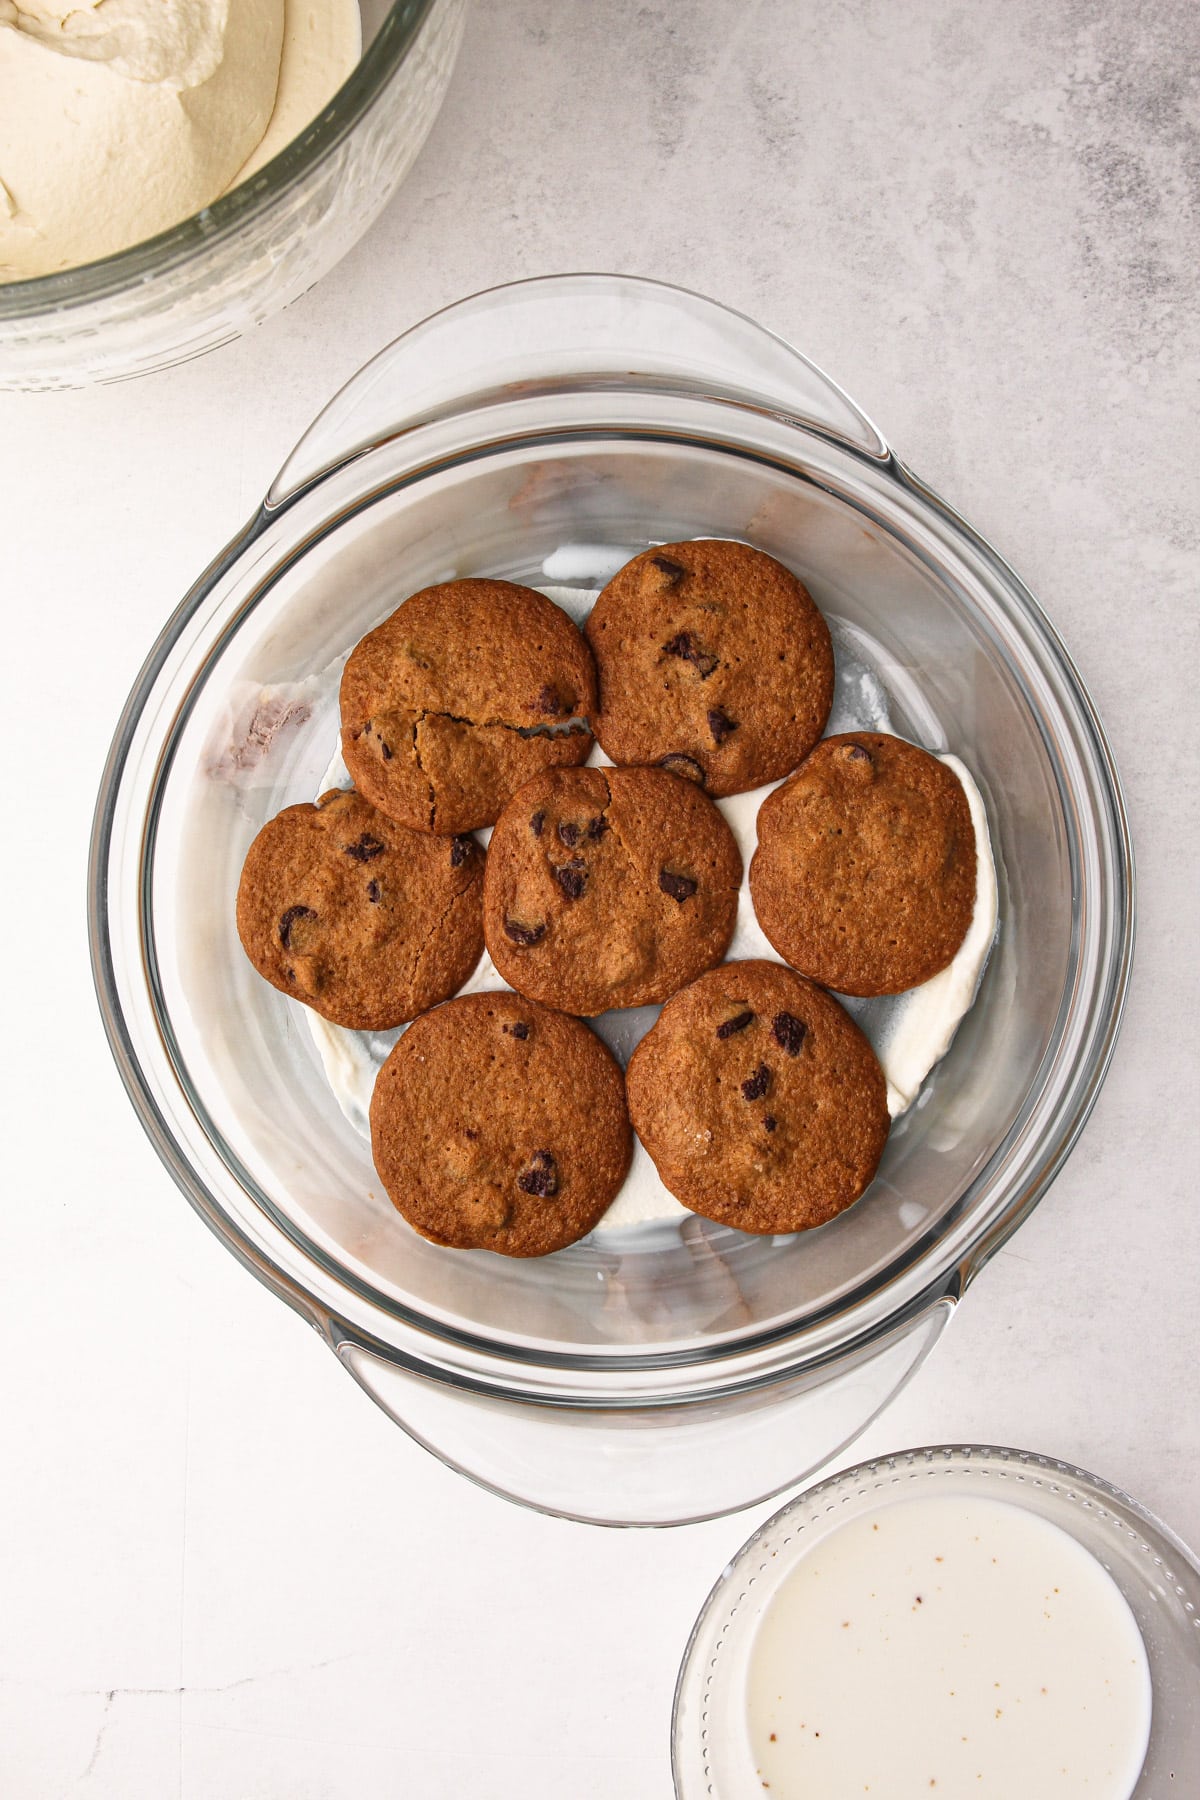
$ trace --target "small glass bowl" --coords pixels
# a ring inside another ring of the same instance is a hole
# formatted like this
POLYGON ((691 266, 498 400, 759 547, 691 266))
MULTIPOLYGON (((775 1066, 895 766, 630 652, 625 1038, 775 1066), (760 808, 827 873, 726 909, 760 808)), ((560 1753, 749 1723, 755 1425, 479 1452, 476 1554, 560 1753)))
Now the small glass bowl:
POLYGON ((469 299, 427 321, 368 364, 312 425, 244 532, 220 554, 167 624, 130 697, 104 775, 93 840, 91 933, 98 994, 118 1067, 149 1134, 188 1198, 235 1253, 318 1329, 356 1380, 414 1437, 481 1482, 538 1508, 605 1523, 679 1523, 771 1496, 829 1462, 920 1366, 974 1275, 1038 1202, 1068 1155, 1099 1091, 1119 1028, 1132 956, 1133 869, 1120 787, 1102 728, 1067 654, 1027 589, 987 544, 897 461, 865 414, 805 358, 751 322, 693 294, 619 276, 569 276, 519 284, 469 299), (986 797, 1000 890, 1001 930, 976 1003, 916 1104, 895 1126, 871 1193, 821 1230, 770 1241, 697 1218, 589 1238, 541 1261, 445 1250, 416 1237, 383 1194, 366 1145, 336 1106, 296 1005, 257 978, 236 941, 233 896, 254 831, 284 805, 313 798, 337 738, 339 661, 404 596, 451 573, 543 582, 543 561, 569 540, 624 555, 631 546, 713 534, 752 541, 798 571, 846 644, 885 690, 895 730, 933 749, 961 753, 986 797))
POLYGON ((678 1676, 672 1718, 672 1764, 677 1800, 741 1800, 750 1788, 744 1702, 747 1662, 759 1623, 779 1587, 801 1559, 846 1522, 920 1493, 1007 1500, 1065 1530, 1104 1567, 1127 1600, 1145 1644, 1152 1682, 1152 1721, 1145 1763, 1130 1800, 1164 1800, 1165 1795, 1200 1793, 1200 1565, 1181 1540, 1130 1496, 1086 1471, 1036 1453, 988 1446, 937 1446, 903 1451, 840 1472, 799 1495, 758 1529, 721 1573, 693 1628, 678 1676))
POLYGON ((361 0, 364 48, 360 62, 329 103, 295 140, 245 182, 166 232, 96 262, 32 279, 0 284, 0 389, 58 389, 122 379, 186 361, 236 338, 304 293, 342 257, 373 222, 408 173, 433 124, 449 83, 462 35, 466 0, 361 0))

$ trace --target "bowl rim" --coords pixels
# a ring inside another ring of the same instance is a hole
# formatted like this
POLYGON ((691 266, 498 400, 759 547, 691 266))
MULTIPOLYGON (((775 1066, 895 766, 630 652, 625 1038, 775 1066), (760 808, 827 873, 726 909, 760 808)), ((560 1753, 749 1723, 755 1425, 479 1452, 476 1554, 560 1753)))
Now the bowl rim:
POLYGON ((373 105, 411 53, 423 25, 440 0, 394 0, 382 24, 346 80, 312 121, 259 170, 200 210, 163 231, 105 257, 59 271, 0 284, 0 326, 64 313, 149 283, 191 259, 198 251, 212 249, 264 214, 305 175, 327 160, 373 105))
MULTIPOLYGON (((367 1299, 394 1321, 404 1345, 381 1336, 359 1310, 353 1321, 341 1307, 316 1294, 243 1230, 196 1174, 142 1072, 124 1017, 108 927, 109 859, 117 798, 137 723, 179 637, 224 574, 290 507, 307 502, 346 466, 338 463, 254 519, 201 576, 165 627, 138 677, 116 730, 97 801, 89 880, 89 920, 94 980, 110 1047, 141 1122, 177 1184, 209 1224, 269 1286, 305 1314, 331 1342, 348 1341, 383 1357, 461 1387, 564 1405, 612 1405, 611 1388, 563 1390, 563 1384, 536 1380, 560 1369, 605 1375, 681 1369, 679 1352, 616 1353, 573 1351, 532 1358, 519 1347, 459 1333, 358 1291, 344 1270, 329 1270, 345 1298, 367 1299)), ((862 1350, 943 1299, 954 1300, 1045 1194, 1073 1147, 1094 1105, 1115 1048, 1128 992, 1134 933, 1134 871, 1128 821, 1112 752, 1089 694, 1056 632, 1022 582, 984 539, 893 457, 883 473, 936 515, 947 533, 989 568, 1070 700, 1072 723, 1086 742, 1097 805, 1103 807, 1111 832, 1111 917, 1090 999, 1105 998, 1100 1020, 1087 1036, 1087 1052, 1058 1099, 1053 1155, 1039 1158, 999 1216, 969 1244, 968 1254, 908 1285, 882 1319, 863 1321, 864 1297, 856 1289, 834 1311, 859 1313, 858 1328, 800 1362, 809 1371, 862 1350)), ((768 1385, 797 1370, 794 1357, 784 1366, 764 1352, 812 1333, 819 1321, 807 1320, 715 1348, 685 1362, 701 1375, 708 1368, 704 1397, 768 1385)), ((872 1292, 885 1292, 931 1249, 926 1233, 898 1267, 894 1262, 871 1284, 872 1292)), ((655 1392, 622 1394, 630 1405, 663 1405, 694 1397, 669 1381, 655 1392)), ((879 460, 843 442, 837 452, 882 474, 879 460)), ((1047 1058, 1058 1044, 1072 997, 1069 982, 1047 1058)), ((141 815, 143 878, 154 805, 141 815)), ((377 499, 382 489, 368 480, 352 511, 377 499)), ((312 1253, 298 1245, 311 1268, 312 1253)))
MULTIPOLYGON (((670 1723, 672 1780, 676 1800, 692 1800, 681 1784, 682 1718, 693 1661, 708 1623, 722 1611, 722 1598, 737 1581, 741 1570, 759 1544, 774 1536, 794 1515, 815 1508, 824 1500, 877 1478, 877 1486, 888 1478, 918 1480, 940 1472, 963 1473, 979 1468, 985 1476, 999 1473, 1004 1492, 989 1490, 987 1496, 1030 1510, 1020 1492, 1030 1470, 1034 1485, 1065 1485, 1083 1490, 1083 1505, 1113 1519, 1112 1504, 1127 1511, 1144 1533, 1143 1547, 1157 1554, 1167 1575, 1163 1554, 1186 1566, 1200 1584, 1200 1558, 1165 1522, 1126 1490, 1080 1466, 1045 1453, 996 1444, 959 1441, 897 1449, 836 1470, 800 1490, 759 1525, 728 1558, 701 1605, 687 1639, 674 1686, 670 1723)), ((902 1495, 881 1496, 880 1506, 899 1502, 902 1495)))

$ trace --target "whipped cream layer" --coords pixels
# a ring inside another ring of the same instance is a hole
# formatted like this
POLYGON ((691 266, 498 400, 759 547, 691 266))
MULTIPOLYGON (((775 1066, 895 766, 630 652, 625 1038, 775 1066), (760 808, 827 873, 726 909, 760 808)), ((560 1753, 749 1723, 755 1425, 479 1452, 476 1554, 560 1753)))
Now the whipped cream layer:
MULTIPOLYGON (((962 945, 950 965, 929 981, 899 995, 870 1000, 838 996, 875 1048, 887 1079, 889 1112, 895 1119, 914 1104, 931 1070, 949 1049, 960 1022, 973 1003, 996 932, 998 912, 996 871, 982 796, 970 772, 957 757, 939 757, 955 774, 966 794, 976 834, 977 870, 974 916, 962 945)), ((369 1105, 377 1072, 405 1027, 374 1034, 349 1032, 304 1007, 305 1016, 327 1080, 342 1112, 357 1132, 369 1139, 369 1105)), ((734 832, 744 862, 735 931, 726 960, 759 958, 783 962, 759 926, 750 895, 748 872, 757 841, 757 815, 763 800, 779 782, 715 802, 734 832)), ((828 731, 867 730, 892 731, 885 694, 880 682, 835 632, 837 686, 828 731)), ((633 1161, 622 1189, 596 1229, 603 1232, 689 1215, 668 1191, 644 1147, 635 1138, 633 1161)), ((662 1009, 647 1007, 611 1012, 589 1021, 623 1065, 662 1009)), ((595 600, 598 589, 545 585, 540 589, 581 624, 595 600)), ((597 573, 586 546, 567 546, 542 566, 545 575, 597 573)), ((507 989, 487 952, 460 993, 507 989)), ((338 749, 331 760, 317 791, 352 785, 338 749)), ((610 761, 596 745, 589 762, 602 767, 610 761)), ((633 553, 604 551, 620 567, 633 553)), ((475 833, 486 844, 491 831, 475 833)))
POLYGON ((295 136, 331 97, 357 60, 362 46, 356 0, 60 0, 0 0, 0 280, 24 279, 70 268, 117 252, 171 227, 211 203, 295 136))

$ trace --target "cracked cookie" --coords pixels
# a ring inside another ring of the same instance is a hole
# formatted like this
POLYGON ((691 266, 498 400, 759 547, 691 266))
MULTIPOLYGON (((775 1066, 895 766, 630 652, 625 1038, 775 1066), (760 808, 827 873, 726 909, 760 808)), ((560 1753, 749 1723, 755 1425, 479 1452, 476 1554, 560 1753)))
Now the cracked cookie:
POLYGON ((475 968, 483 947, 481 908, 484 853, 471 836, 439 837, 413 832, 387 818, 354 791, 334 789, 316 803, 290 806, 268 822, 254 839, 243 866, 236 902, 237 929, 246 954, 264 979, 337 1024, 359 1030, 382 1030, 402 1023, 456 991, 475 968))
POLYGON ((627 1069, 628 1104, 634 1127, 668 1189, 691 1211, 752 1234, 786 1233, 823 1225, 858 1199, 873 1179, 889 1132, 885 1077, 867 1040, 835 999, 792 970, 762 959, 722 965, 674 996, 634 1052, 627 1069))
POLYGON ((435 1243, 459 1249, 481 1248, 516 1257, 541 1256, 562 1248, 590 1232, 613 1200, 629 1167, 632 1145, 621 1070, 605 1046, 581 1021, 542 1007, 518 995, 500 991, 460 997, 422 1016, 403 1034, 378 1075, 370 1108, 372 1150, 377 1171, 393 1203, 417 1232, 435 1243))
POLYGON ((600 705, 591 725, 606 754, 619 764, 661 764, 698 781, 714 797, 734 794, 783 777, 808 753, 826 725, 833 698, 834 664, 829 628, 799 579, 769 555, 736 541, 706 540, 663 545, 642 553, 620 570, 599 596, 584 629, 597 663, 600 705))
POLYGON ((733 934, 743 864, 732 832, 714 804, 692 782, 661 769, 586 768, 548 771, 524 785, 502 813, 489 846, 484 887, 484 928, 487 945, 499 974, 521 993, 562 1011, 591 1015, 613 1008, 659 1003, 722 958, 733 934))
POLYGON ((492 824, 517 787, 544 768, 584 763, 593 744, 587 721, 595 705, 595 674, 590 651, 578 628, 558 606, 532 589, 502 580, 464 578, 416 592, 354 648, 343 671, 340 694, 343 757, 356 787, 385 814, 419 832, 458 833, 492 824))
POLYGON ((863 997, 897 993, 925 982, 951 962, 971 925, 976 893, 976 836, 964 788, 949 768, 926 751, 892 735, 861 732, 824 739, 793 776, 764 800, 758 815, 758 847, 750 865, 750 886, 757 919, 776 951, 802 973, 840 992, 863 997))

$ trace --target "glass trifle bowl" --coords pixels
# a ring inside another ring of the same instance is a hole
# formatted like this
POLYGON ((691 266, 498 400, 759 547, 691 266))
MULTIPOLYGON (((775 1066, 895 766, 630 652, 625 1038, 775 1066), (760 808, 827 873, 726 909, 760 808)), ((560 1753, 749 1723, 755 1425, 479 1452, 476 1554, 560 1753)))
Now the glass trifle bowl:
POLYGON ((100 1002, 119 1069, 150 1138, 193 1206, 249 1268, 308 1319, 383 1409, 448 1463, 501 1493, 551 1512, 599 1522, 665 1524, 722 1514, 782 1490, 824 1463, 886 1405, 936 1342, 973 1277, 1040 1199, 1069 1153, 1095 1099, 1113 1049, 1130 971, 1133 894, 1130 845, 1118 780, 1100 724, 1070 660, 1033 599, 995 552, 898 462, 866 416, 804 357, 744 318, 673 287, 600 275, 547 278, 478 295, 425 322, 366 365, 305 434, 245 531, 219 555, 170 619, 126 704, 103 779, 93 843, 91 940, 100 1002), (316 797, 337 738, 337 673, 348 650, 407 594, 449 575, 495 575, 541 586, 572 544, 596 558, 699 535, 744 538, 794 568, 886 700, 894 730, 935 751, 959 754, 984 793, 997 871, 1001 927, 976 1001, 915 1105, 895 1123, 877 1179, 863 1200, 820 1230, 778 1239, 747 1236, 690 1214, 596 1233, 550 1258, 527 1261, 436 1247, 412 1233, 383 1193, 365 1140, 337 1105, 298 1006, 259 980, 236 940, 233 896, 255 831, 283 805, 316 797))

